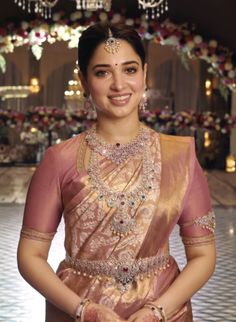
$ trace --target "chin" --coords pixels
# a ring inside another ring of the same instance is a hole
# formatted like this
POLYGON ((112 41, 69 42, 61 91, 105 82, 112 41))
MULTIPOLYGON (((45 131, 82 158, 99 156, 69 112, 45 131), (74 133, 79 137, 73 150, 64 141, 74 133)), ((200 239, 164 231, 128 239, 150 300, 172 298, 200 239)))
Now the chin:
POLYGON ((115 117, 121 118, 122 117, 128 117, 132 115, 134 115, 134 117, 137 113, 137 108, 133 109, 127 108, 123 107, 125 108, 115 107, 118 109, 116 110, 112 113, 111 114, 115 117))
POLYGON ((102 117, 103 116, 114 118, 120 118, 127 117, 133 114, 133 115, 137 115, 138 113, 138 104, 134 106, 132 103, 132 107, 130 104, 122 106, 110 105, 110 104, 104 107, 99 107, 103 105, 96 105, 98 115, 102 117))

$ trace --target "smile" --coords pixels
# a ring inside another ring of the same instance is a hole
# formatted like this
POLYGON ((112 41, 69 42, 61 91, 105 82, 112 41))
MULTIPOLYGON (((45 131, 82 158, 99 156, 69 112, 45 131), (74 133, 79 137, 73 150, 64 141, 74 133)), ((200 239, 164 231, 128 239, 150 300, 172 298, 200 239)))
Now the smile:
POLYGON ((120 105, 119 106, 127 104, 131 96, 131 94, 127 94, 125 95, 119 95, 109 96, 109 98, 112 103, 116 105, 120 105))

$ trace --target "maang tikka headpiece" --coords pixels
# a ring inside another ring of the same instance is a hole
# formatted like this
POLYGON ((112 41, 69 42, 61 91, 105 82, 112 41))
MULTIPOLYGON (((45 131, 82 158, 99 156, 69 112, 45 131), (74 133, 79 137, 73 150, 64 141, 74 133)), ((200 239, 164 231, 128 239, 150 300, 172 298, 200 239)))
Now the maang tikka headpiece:
POLYGON ((113 36, 111 31, 109 28, 109 36, 107 40, 106 39, 104 48, 108 53, 112 53, 113 54, 119 51, 120 46, 120 42, 114 37, 113 36))

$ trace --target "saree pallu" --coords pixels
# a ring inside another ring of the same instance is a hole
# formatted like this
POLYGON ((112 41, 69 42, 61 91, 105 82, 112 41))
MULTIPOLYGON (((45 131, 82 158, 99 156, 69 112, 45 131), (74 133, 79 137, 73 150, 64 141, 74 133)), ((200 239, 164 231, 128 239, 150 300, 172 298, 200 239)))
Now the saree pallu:
MULTIPOLYGON (((121 238, 111 233, 111 224, 115 210, 99 199, 97 194, 91 188, 88 173, 84 166, 84 159, 86 148, 84 133, 51 149, 49 153, 53 154, 54 163, 62 165, 57 170, 56 179, 52 178, 57 186, 56 192, 60 201, 56 200, 57 206, 52 205, 55 215, 53 228, 51 222, 49 231, 44 227, 44 233, 55 231, 59 216, 57 213, 62 207, 65 224, 65 248, 67 256, 70 260, 63 260, 59 266, 57 272, 58 276, 65 284, 82 298, 88 298, 96 302, 110 307, 125 320, 146 303, 158 299, 168 288, 180 273, 175 261, 169 254, 169 236, 176 224, 180 224, 181 237, 188 242, 187 247, 213 242, 214 217, 210 213, 211 208, 209 195, 205 178, 195 156, 194 143, 191 138, 160 135, 150 129, 150 140, 149 144, 150 156, 156 167, 154 182, 154 187, 144 201, 140 201, 135 210, 136 227, 132 233, 121 238), (145 272, 138 272, 125 291, 120 291, 118 282, 113 276, 102 274, 82 274, 75 269, 73 262, 85 261, 92 263, 97 261, 104 262, 110 261, 130 263, 134 261, 144 261, 152 257, 159 258, 168 255, 168 264, 156 270, 145 272)), ((102 178, 113 190, 124 191, 131 191, 138 185, 142 171, 142 155, 136 155, 117 167, 110 161, 100 156, 99 160, 102 178)), ((46 315, 46 322, 65 322, 74 321, 70 317, 56 308, 51 304, 47 302, 46 315)), ((193 318, 190 301, 170 318, 167 322, 191 322, 193 318)), ((49 162, 46 155, 42 165, 37 171, 36 178, 48 167, 53 168, 51 156, 49 162)), ((27 205, 24 225, 40 231, 38 226, 27 220, 27 205)))

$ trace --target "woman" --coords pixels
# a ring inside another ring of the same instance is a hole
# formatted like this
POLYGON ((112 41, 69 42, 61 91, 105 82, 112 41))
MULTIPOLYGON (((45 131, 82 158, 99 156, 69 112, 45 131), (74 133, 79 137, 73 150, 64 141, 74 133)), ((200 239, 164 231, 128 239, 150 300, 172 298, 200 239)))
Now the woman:
POLYGON ((29 283, 45 296, 47 303, 46 322, 79 321, 89 322, 128 321, 133 322, 176 321, 187 322, 192 321, 190 298, 209 278, 213 272, 215 263, 214 228, 214 216, 212 210, 206 181, 195 155, 193 139, 188 137, 175 137, 159 134, 139 123, 139 110, 145 104, 143 100, 147 68, 144 51, 140 37, 131 27, 106 23, 100 23, 88 28, 82 35, 79 44, 79 59, 80 75, 87 100, 87 105, 97 110, 97 122, 95 127, 75 137, 48 149, 42 162, 33 176, 27 198, 18 252, 18 263, 20 272, 29 283), (65 222, 65 240, 66 258, 61 262, 56 275, 47 262, 47 258, 51 242, 63 214, 65 222), (187 263, 181 274, 175 261, 169 254, 169 235, 178 222, 185 247, 187 263))

